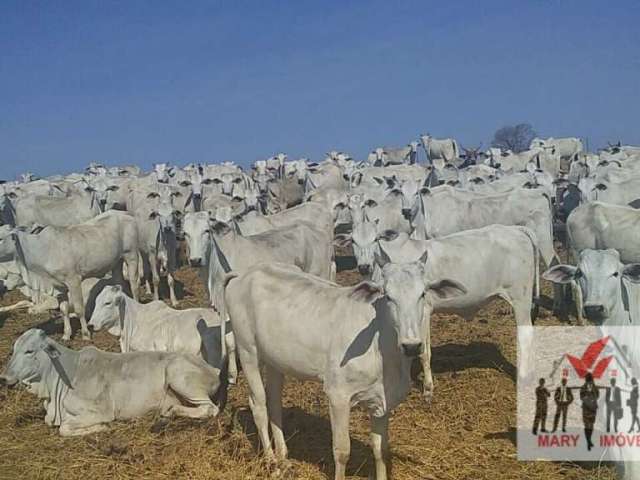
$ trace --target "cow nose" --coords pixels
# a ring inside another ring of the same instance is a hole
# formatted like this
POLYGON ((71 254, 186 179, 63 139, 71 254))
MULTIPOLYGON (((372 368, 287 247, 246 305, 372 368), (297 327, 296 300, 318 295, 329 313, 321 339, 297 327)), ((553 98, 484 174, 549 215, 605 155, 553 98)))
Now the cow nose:
POLYGON ((584 305, 584 313, 587 318, 591 320, 599 321, 606 317, 606 308, 602 305, 584 305))
POLYGON ((195 193, 194 191, 193 196, 196 199, 200 199, 201 197, 201 193, 195 193))
POLYGON ((303 179, 298 179, 297 183, 301 185, 305 182, 304 181, 303 179))
POLYGON ((193 267, 197 267, 201 266, 202 262, 202 259, 200 258, 191 258, 190 261, 191 266, 193 267))
POLYGON ((371 269, 370 265, 366 264, 364 265, 360 265, 358 266, 358 270, 361 275, 366 276, 370 274, 371 270, 371 269))
POLYGON ((421 354, 423 350, 423 344, 421 343, 403 343, 402 345, 402 349, 404 354, 409 357, 415 357, 421 354))
POLYGON ((164 226, 166 227, 163 227, 164 232, 166 233, 170 233, 172 230, 173 229, 169 226, 164 226))
POLYGON ((403 208, 402 210, 402 214, 404 218, 408 220, 409 219, 411 218, 411 209, 407 208, 403 208))

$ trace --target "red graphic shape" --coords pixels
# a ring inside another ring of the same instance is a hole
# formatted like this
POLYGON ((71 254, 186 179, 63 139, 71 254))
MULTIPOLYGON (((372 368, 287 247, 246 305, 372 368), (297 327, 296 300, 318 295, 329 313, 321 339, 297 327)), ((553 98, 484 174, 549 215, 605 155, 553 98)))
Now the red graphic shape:
MULTIPOLYGON (((608 336, 590 344, 580 359, 567 353, 567 358, 580 378, 584 378, 589 371, 604 348, 610 337, 608 336)), ((612 358, 611 355, 600 360, 596 366, 592 374, 594 378, 600 378, 604 373, 612 358)))

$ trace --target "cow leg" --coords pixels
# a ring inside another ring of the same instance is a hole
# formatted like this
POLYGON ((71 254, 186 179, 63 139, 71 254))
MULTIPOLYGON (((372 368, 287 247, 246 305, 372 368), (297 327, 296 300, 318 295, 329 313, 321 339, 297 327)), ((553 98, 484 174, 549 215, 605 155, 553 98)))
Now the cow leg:
POLYGON ((137 303, 138 300, 138 287, 137 289, 139 275, 138 264, 138 255, 136 252, 135 254, 125 258, 127 269, 128 278, 131 288, 132 296, 137 303))
POLYGON ((96 424, 87 426, 77 425, 76 422, 66 422, 60 425, 59 432, 61 436, 80 436, 98 432, 106 430, 107 426, 103 424, 96 424))
MULTIPOLYGON (((424 326, 423 337, 424 341, 423 348, 423 353, 419 356, 422 367, 423 373, 423 395, 427 404, 431 403, 433 396, 434 385, 430 362, 431 360, 430 324, 428 321, 423 321, 425 325, 424 326)), ((430 315, 425 314, 425 319, 430 317, 430 315)))
POLYGON ((388 437, 388 415, 381 417, 377 417, 371 416, 371 429, 370 440, 375 462, 376 474, 376 480, 386 480, 387 476, 386 461, 388 457, 389 450, 388 437))
POLYGON ((165 412, 163 416, 168 416, 172 415, 193 418, 208 418, 217 416, 218 412, 217 406, 213 404, 203 404, 196 407, 189 407, 181 405, 174 405, 165 412))
POLYGON ((90 333, 87 327, 87 322, 85 318, 85 312, 83 295, 82 294, 81 281, 70 283, 69 288, 69 299, 74 311, 80 320, 81 326, 82 338, 85 340, 90 340, 90 333))
POLYGON ((67 341, 71 339, 72 330, 71 328, 69 314, 69 301, 66 299, 60 301, 59 307, 63 317, 64 329, 62 340, 67 341))
POLYGON ((227 353, 228 363, 228 380, 231 385, 235 385, 237 382, 238 371, 237 366, 237 357, 235 339, 233 332, 230 332, 225 335, 225 340, 227 353))
POLYGON ((283 432, 282 421, 282 390, 284 379, 284 375, 272 367, 266 366, 267 395, 267 403, 269 418, 274 444, 276 457, 280 460, 284 460, 287 456, 287 448, 283 432))
POLYGON ((175 280, 172 273, 171 272, 167 272, 167 280, 169 288, 170 298, 172 306, 175 307, 177 306, 177 301, 175 293, 175 280))
POLYGON ((263 449, 265 457, 270 461, 275 461, 275 457, 271 444, 268 428, 268 413, 266 403, 266 395, 265 390, 260 373, 259 365, 256 356, 253 352, 248 352, 241 349, 240 353, 243 369, 249 388, 249 403, 263 449))
POLYGON ((158 269, 158 260, 156 254, 149 254, 149 261, 152 279, 153 285, 153 292, 154 300, 159 300, 159 291, 160 277, 158 269))
POLYGON ((583 308, 583 300, 582 291, 579 284, 575 281, 572 281, 570 285, 574 300, 576 309, 576 320, 578 325, 583 326, 585 324, 582 310, 583 308))
POLYGON ((332 434, 333 452, 335 464, 335 480, 346 480, 346 468, 350 453, 349 423, 350 411, 350 405, 349 401, 342 398, 336 398, 329 395, 330 418, 331 422, 332 434))

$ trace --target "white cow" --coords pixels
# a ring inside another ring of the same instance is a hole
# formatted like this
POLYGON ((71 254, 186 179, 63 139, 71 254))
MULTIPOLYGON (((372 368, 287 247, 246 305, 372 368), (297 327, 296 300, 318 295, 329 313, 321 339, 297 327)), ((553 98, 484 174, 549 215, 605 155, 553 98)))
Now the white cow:
MULTIPOLYGON (((640 378, 640 334, 635 333, 640 327, 640 262, 624 265, 621 261, 619 253, 615 249, 599 250, 586 249, 581 252, 576 266, 560 264, 555 266, 543 273, 544 278, 560 284, 577 284, 584 301, 581 313, 597 325, 601 325, 605 336, 608 327, 623 326, 633 326, 626 338, 627 351, 631 357, 634 377, 640 378)), ((624 473, 620 478, 626 480, 637 480, 640 476, 640 456, 636 452, 628 453, 615 450, 611 453, 614 458, 623 463, 624 473)))
POLYGON ((390 412, 405 398, 409 390, 411 358, 419 354, 422 348, 421 332, 425 307, 431 300, 433 294, 444 298, 464 292, 463 286, 447 280, 429 284, 424 280, 424 266, 417 262, 403 265, 389 264, 383 270, 383 286, 363 282, 354 287, 343 287, 306 273, 293 266, 280 264, 259 264, 240 274, 232 274, 226 278, 225 298, 236 337, 238 351, 249 387, 251 408, 265 455, 270 460, 287 458, 287 449, 282 428, 281 390, 285 374, 304 379, 321 381, 329 400, 336 480, 343 480, 350 451, 349 428, 350 408, 356 404, 363 404, 371 416, 371 442, 374 454, 377 480, 387 479, 385 460, 388 453, 388 421, 390 412), (261 365, 266 369, 266 390, 260 374, 261 365), (269 435, 270 423, 275 447, 275 457, 269 435))
POLYGON ((455 162, 460 155, 460 150, 457 141, 454 139, 449 138, 443 139, 437 139, 428 134, 420 135, 420 140, 428 158, 431 164, 434 164, 434 161, 438 160, 445 163, 455 162))
POLYGON ((50 426, 57 426, 61 436, 84 435, 107 429, 106 424, 115 420, 136 418, 156 409, 164 416, 176 415, 197 418, 213 417, 218 414, 219 408, 214 402, 220 386, 220 371, 208 365, 201 359, 190 355, 162 352, 109 353, 90 346, 77 351, 66 348, 48 337, 41 329, 29 329, 15 341, 12 355, 5 370, 0 377, 2 384, 13 385, 22 382, 28 385, 33 393, 44 400, 46 412, 45 423, 50 426))
MULTIPOLYGON (((138 239, 135 221, 129 214, 114 211, 109 211, 83 224, 66 227, 46 227, 35 235, 15 230, 11 236, 0 241, 0 259, 12 254, 23 273, 24 278, 28 279, 31 272, 44 278, 52 286, 67 291, 70 303, 81 322, 83 338, 89 338, 85 317, 85 302, 82 290, 82 280, 89 278, 102 278, 110 271, 119 284, 122 276, 122 259, 126 264, 130 282, 134 296, 137 300, 136 290, 138 267, 138 239)), ((67 305, 65 301, 61 308, 64 318, 64 340, 70 339, 71 329, 67 305)))
MULTIPOLYGON (((359 271, 364 276, 379 282, 381 278, 381 266, 376 260, 386 257, 388 262, 401 263, 416 261, 424 256, 426 277, 429 281, 446 276, 465 285, 467 292, 463 295, 449 299, 434 299, 432 305, 434 312, 455 313, 470 321, 479 310, 496 298, 502 298, 512 306, 517 326, 531 325, 533 301, 539 297, 538 263, 539 258, 535 235, 532 231, 524 227, 495 225, 473 230, 468 230, 432 240, 415 240, 393 231, 379 231, 374 222, 365 222, 354 227, 350 237, 359 271)), ((430 328, 428 323, 425 327, 425 351, 421 356, 424 374, 423 393, 428 402, 434 393, 430 365, 430 328)), ((349 239, 345 234, 336 237, 343 241, 349 239)), ((532 360, 523 354, 519 357, 524 361, 532 360)))
MULTIPOLYGON (((105 329, 119 338, 121 352, 125 353, 133 351, 160 351, 185 353, 202 357, 208 364, 221 370, 225 369, 223 354, 221 350, 220 326, 220 315, 214 309, 194 308, 179 310, 173 309, 161 301, 153 301, 144 305, 127 296, 119 286, 106 286, 96 298, 94 311, 88 324, 89 328, 98 331, 105 329)), ((229 328, 224 341, 230 357, 235 355, 235 346, 232 333, 229 328)), ((229 372, 231 383, 235 383, 236 375, 235 362, 231 362, 235 370, 229 372)))

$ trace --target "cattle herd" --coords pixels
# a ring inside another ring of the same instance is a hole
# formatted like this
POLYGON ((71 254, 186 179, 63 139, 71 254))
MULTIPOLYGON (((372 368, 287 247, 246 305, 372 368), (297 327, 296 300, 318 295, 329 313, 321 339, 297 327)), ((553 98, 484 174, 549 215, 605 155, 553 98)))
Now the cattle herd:
MULTIPOLYGON (((232 163, 174 166, 157 163, 149 174, 134 166, 108 167, 91 163, 84 172, 38 179, 30 174, 0 185, 0 292, 18 288, 28 299, 2 309, 60 310, 64 321, 63 343, 72 337, 70 314, 79 317, 82 338, 90 339, 92 331, 105 330, 119 339, 121 353, 105 352, 92 347, 73 351, 36 328, 23 332, 0 379, 5 385, 26 384, 45 404, 47 425, 59 427, 60 435, 81 435, 102 430, 113 420, 134 418, 156 409, 164 416, 214 417, 224 408, 228 389, 243 374, 249 389, 249 403, 265 457, 275 463, 288 456, 283 430, 281 393, 284 375, 322 382, 329 403, 336 479, 343 479, 350 452, 349 410, 358 403, 369 412, 376 479, 387 479, 389 413, 406 398, 411 386, 411 362, 419 357, 423 375, 422 392, 427 403, 434 394, 431 366, 430 317, 433 312, 454 312, 468 319, 496 297, 510 303, 518 326, 532 325, 540 306, 540 277, 554 282, 553 310, 565 313, 571 296, 576 304, 576 324, 621 325, 640 324, 640 209, 640 148, 617 143, 596 153, 586 152, 579 138, 535 138, 527 151, 460 149, 456 141, 424 135, 402 148, 376 147, 364 162, 332 150, 321 163, 288 159, 283 153, 257 162, 247 171, 232 163), (180 262, 196 269, 209 294, 210 307, 178 310, 174 274, 180 262), (351 247, 363 280, 355 286, 337 285, 335 248, 351 247), (566 242, 569 263, 561 263, 553 240, 566 242), (169 305, 160 299, 161 278, 167 279, 169 305), (142 286, 155 300, 142 304, 137 293, 142 286), (417 161, 423 149, 427 162, 417 161)), ((530 362, 526 337, 518 346, 521 362, 530 362)), ((625 462, 625 478, 635 478, 632 463, 625 462)))

